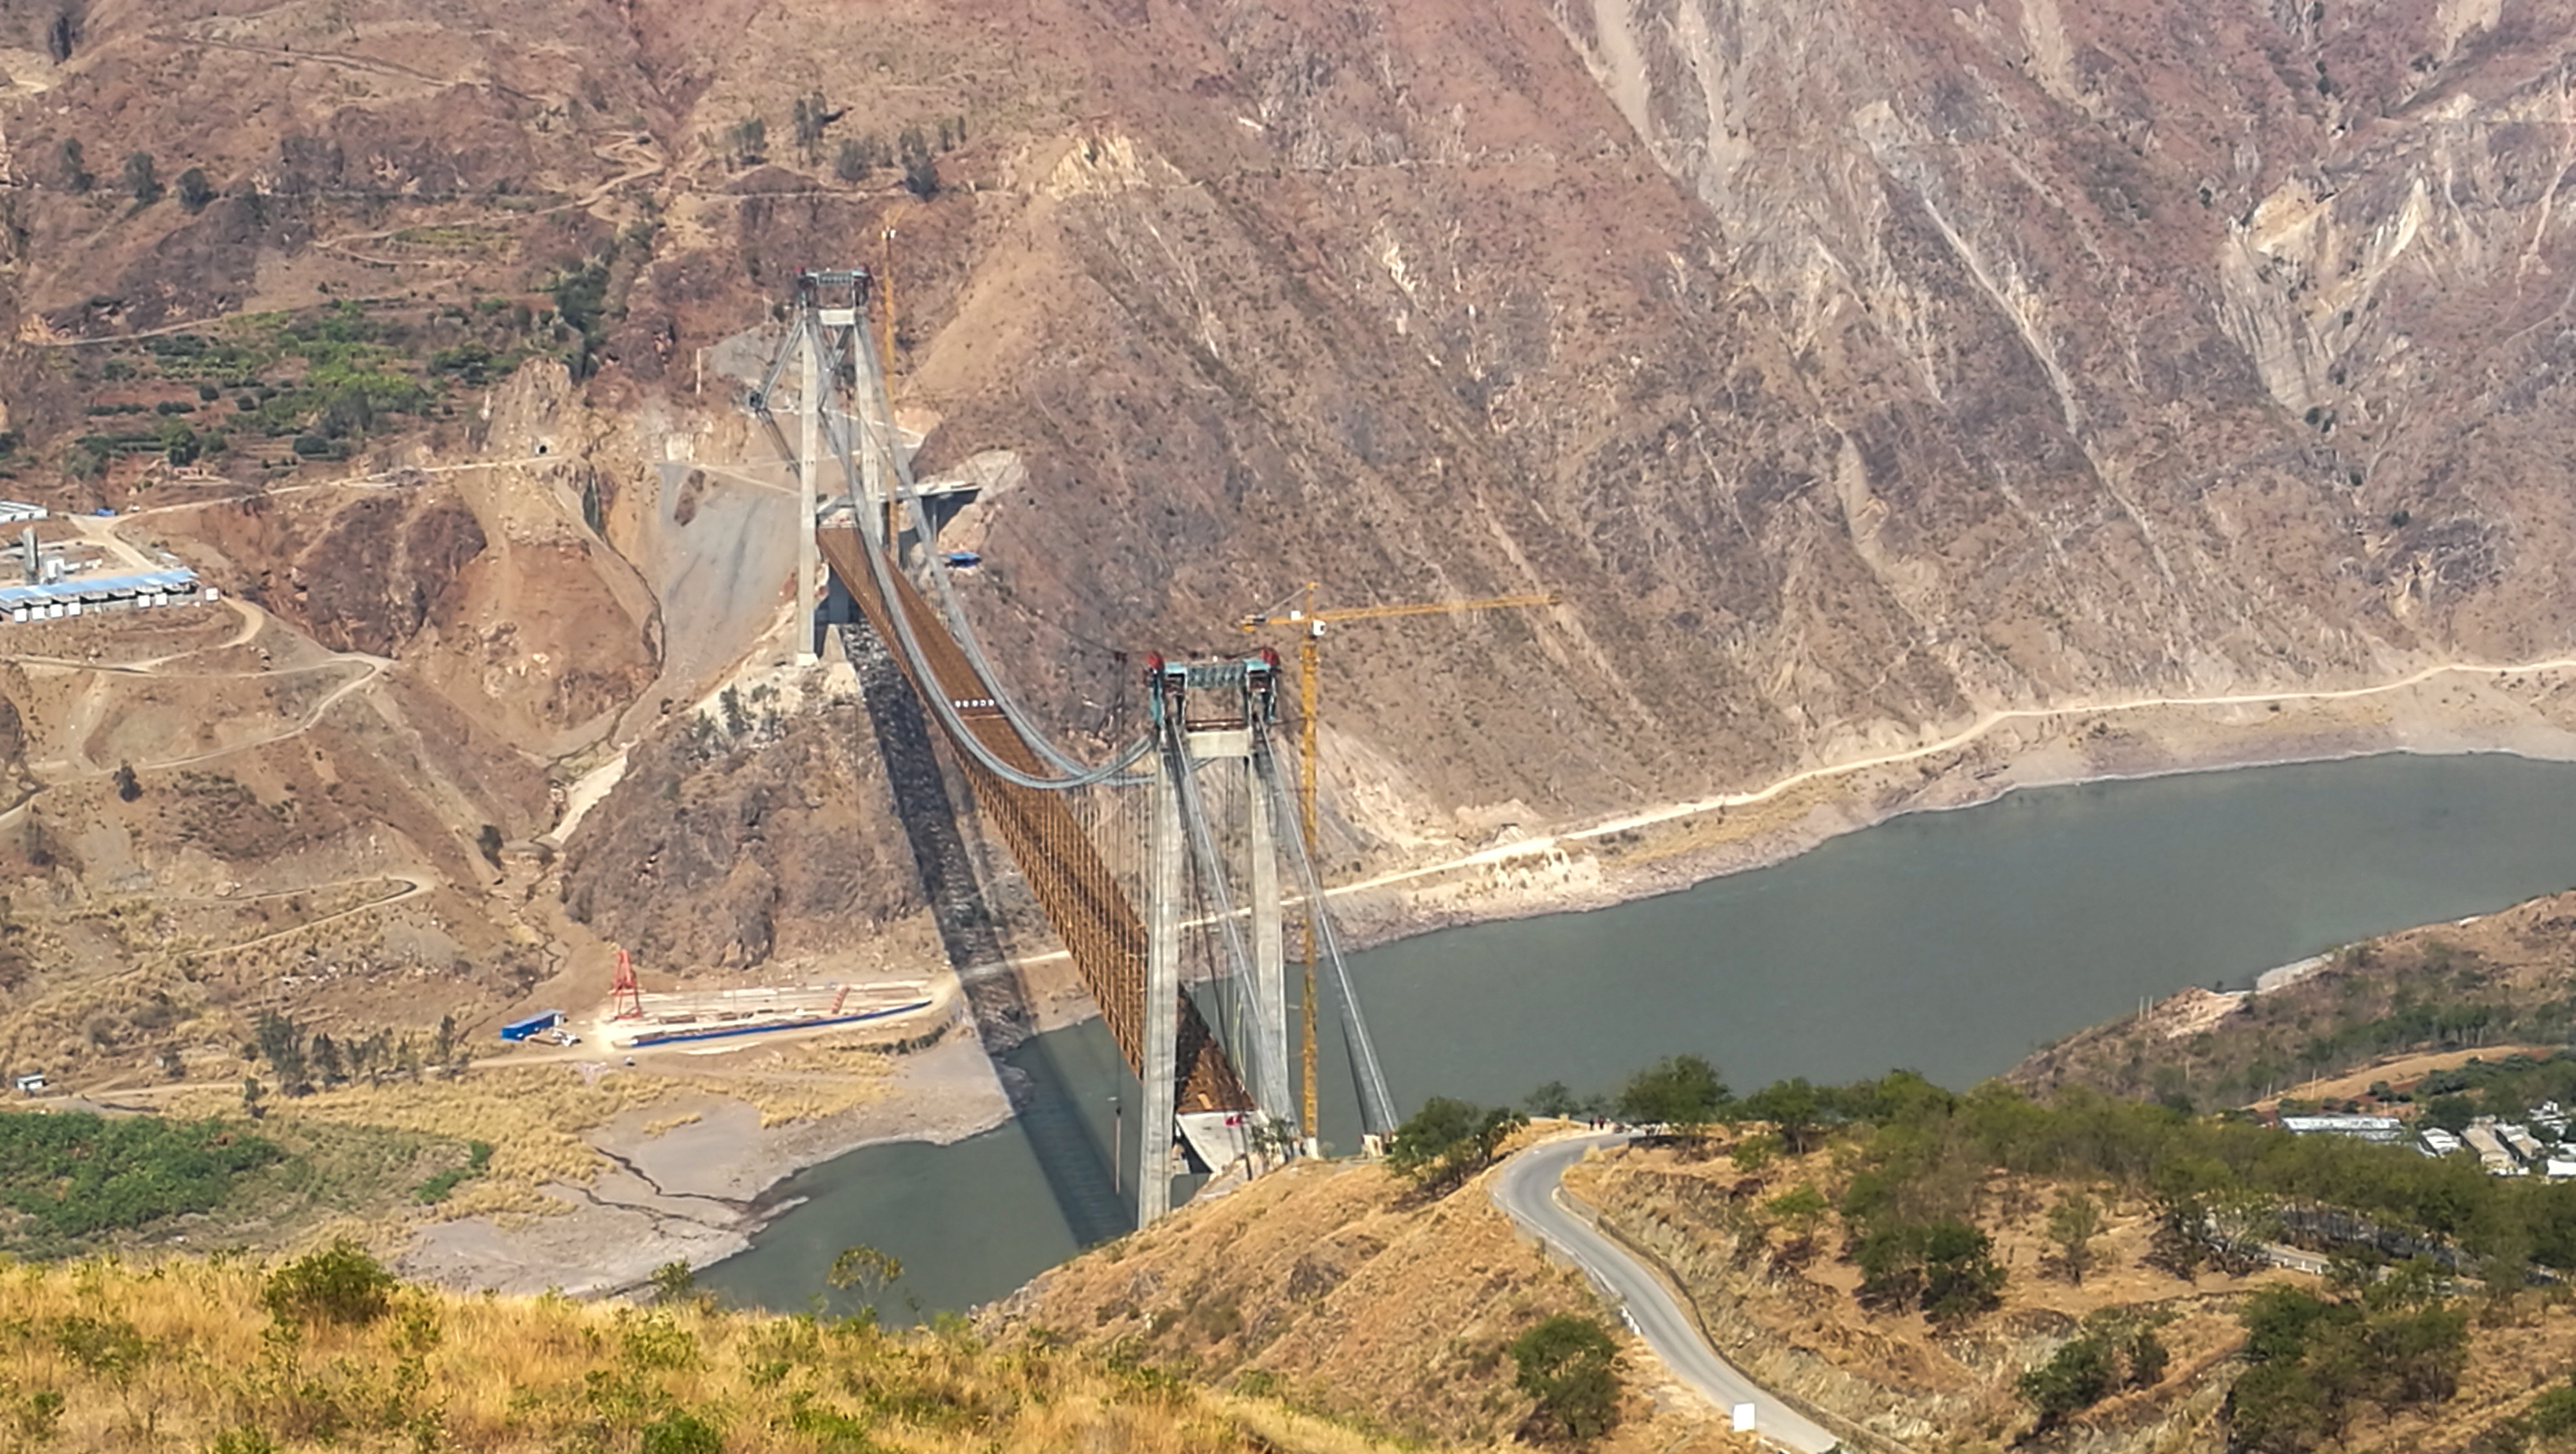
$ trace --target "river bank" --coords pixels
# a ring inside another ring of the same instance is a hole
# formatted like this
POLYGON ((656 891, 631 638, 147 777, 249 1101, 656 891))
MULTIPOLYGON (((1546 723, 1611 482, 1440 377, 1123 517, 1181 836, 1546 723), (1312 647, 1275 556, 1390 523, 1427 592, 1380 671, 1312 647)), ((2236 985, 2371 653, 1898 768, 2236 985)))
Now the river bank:
POLYGON ((774 1195, 794 1173, 869 1146, 901 1141, 947 1146, 1007 1122, 1012 1110, 1001 1081, 972 1031, 959 1023, 932 1046, 898 1056, 887 1094, 863 1106, 823 1118, 764 1126, 758 1108, 718 1093, 691 1093, 626 1112, 589 1134, 609 1166, 587 1185, 556 1183, 544 1189, 565 1207, 556 1215, 462 1219, 424 1227, 398 1261, 404 1275, 452 1287, 529 1294, 554 1288, 573 1296, 610 1295, 643 1285, 655 1269, 676 1260, 700 1267, 745 1249, 754 1233, 793 1204, 774 1195))
POLYGON ((1668 804, 1545 835, 1498 834, 1495 841, 1417 865, 1390 868, 1330 892, 1352 946, 1370 947, 1444 927, 1617 905, 1786 861, 1836 838, 1910 814, 1974 808, 2021 790, 2358 758, 2392 752, 2435 754, 2498 752, 2545 761, 2576 761, 2576 658, 2520 665, 2429 667, 2381 685, 2305 692, 2232 694, 1988 712, 1963 729, 1928 728, 1914 745, 1887 745, 1795 771, 1767 785, 1694 802, 1668 804))

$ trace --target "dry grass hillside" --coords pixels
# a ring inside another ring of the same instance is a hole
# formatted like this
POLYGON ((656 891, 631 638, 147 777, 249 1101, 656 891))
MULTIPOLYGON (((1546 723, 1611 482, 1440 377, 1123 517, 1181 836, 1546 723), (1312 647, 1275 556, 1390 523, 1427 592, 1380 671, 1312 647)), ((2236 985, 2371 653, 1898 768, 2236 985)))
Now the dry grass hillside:
POLYGON ((269 1271, 240 1260, 0 1268, 9 1316, 0 1329, 0 1425, 19 1449, 297 1451, 339 1448, 436 1448, 497 1454, 570 1449, 804 1454, 975 1449, 1116 1454, 1370 1454, 1389 1445, 1256 1397, 1201 1391, 1148 1367, 1032 1347, 995 1352, 962 1331, 894 1337, 858 1323, 715 1313, 686 1304, 652 1309, 527 1298, 464 1297, 376 1282, 371 1263, 324 1259, 269 1271))
MULTIPOLYGON (((2107 1454, 2230 1449, 2248 1432, 2224 1416, 2249 1351, 2241 1315, 2250 1292, 2267 1287, 2317 1289, 2317 1279, 2274 1268, 2239 1274, 2212 1266, 2185 1278, 2152 1261, 2154 1220, 2148 1200, 2109 1185, 1990 1174, 1976 1193, 1976 1221, 2008 1275, 1996 1308, 1949 1321, 1863 1307, 1839 1214, 1788 1212, 1779 1199, 1803 1185, 1840 1202, 1861 1159, 1847 1143, 1812 1155, 1761 1160, 1750 1172, 1719 1147, 1625 1149, 1593 1156, 1567 1175, 1568 1190, 1597 1209, 1620 1239, 1655 1259, 1685 1290, 1714 1343, 1766 1385, 1823 1412, 1856 1448, 1927 1451, 2041 1447, 2107 1454), (2151 1383, 2115 1389, 2053 1429, 2041 1426, 2017 1382, 2082 1333, 2121 1338, 2152 1330, 2168 1359, 2151 1383), (2046 1215, 2064 1195, 2096 1194, 2105 1213, 2081 1282, 2067 1279, 2046 1215)), ((2562 1290, 2479 1295, 2454 1394, 2420 1408, 2355 1410, 2342 1436, 2259 1442, 2259 1448, 2433 1450, 2520 1448, 2501 1426, 2559 1383, 2576 1348, 2576 1323, 2562 1290)))
MULTIPOLYGON (((1218 1198, 1194 1202, 1169 1220, 1053 1269, 985 1314, 1004 1347, 1068 1346, 1094 1355, 1140 1358, 1210 1384, 1263 1392, 1317 1413, 1431 1442, 1510 1442, 1531 1418, 1535 1402, 1516 1387, 1511 1341, 1553 1313, 1604 1317, 1596 1296, 1578 1274, 1545 1258, 1487 1199, 1480 1180, 1431 1202, 1379 1165, 1306 1164, 1218 1198)), ((1622 1366, 1630 1389, 1618 1428, 1593 1447, 1608 1450, 1716 1450, 1738 1448, 1716 1411, 1691 1394, 1662 1386, 1661 1370, 1641 1342, 1622 1334, 1622 1366)))
POLYGON ((1831 1212, 1804 1227, 1763 1209, 1766 1202, 1804 1184, 1838 1201, 1848 1182, 1829 1156, 1781 1159, 1747 1174, 1717 1148, 1618 1151, 1594 1156, 1567 1176, 1569 1190, 1600 1209, 1618 1234, 1677 1272, 1718 1345, 1764 1382, 1871 1434, 1915 1447, 1972 1447, 1999 1442, 2029 1423, 2013 1381, 2071 1335, 2087 1314, 2122 1309, 2153 1315, 2173 1360, 2160 1384, 2125 1395, 2095 1418, 2141 1436, 2139 1447, 2215 1447, 2213 1416, 2226 1382, 2208 1377, 2242 1341, 2231 1307, 2250 1287, 2291 1274, 2269 1271, 2247 1279, 2212 1270, 2187 1281, 2145 1266, 2152 1220, 2142 1204, 2111 1206, 2101 1244, 2102 1269, 2077 1286, 2047 1276, 2044 1215, 2056 1189, 2041 1181, 1999 1179, 1985 1190, 1991 1213, 1978 1222, 1995 1237, 1995 1256, 2010 1274, 2000 1308, 1960 1327, 1938 1325, 1919 1315, 1875 1316, 1858 1305, 1859 1270, 1837 1256, 1843 1227, 1831 1212))

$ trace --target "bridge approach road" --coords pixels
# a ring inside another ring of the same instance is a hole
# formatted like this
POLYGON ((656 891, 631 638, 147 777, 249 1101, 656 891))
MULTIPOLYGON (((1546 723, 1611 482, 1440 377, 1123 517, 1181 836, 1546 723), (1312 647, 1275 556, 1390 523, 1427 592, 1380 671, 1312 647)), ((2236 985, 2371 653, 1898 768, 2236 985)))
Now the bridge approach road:
POLYGON ((1755 1433, 1767 1443, 1801 1454, 1822 1454, 1837 1447, 1837 1438, 1783 1403, 1717 1355, 1673 1295, 1651 1271, 1566 1205, 1561 1190, 1562 1171, 1592 1149, 1626 1142, 1631 1133, 1609 1132, 1559 1138, 1528 1148, 1512 1158, 1490 1184, 1490 1197, 1508 1216, 1579 1267, 1619 1306, 1653 1351, 1673 1373, 1727 1411, 1749 1402, 1755 1409, 1755 1433))

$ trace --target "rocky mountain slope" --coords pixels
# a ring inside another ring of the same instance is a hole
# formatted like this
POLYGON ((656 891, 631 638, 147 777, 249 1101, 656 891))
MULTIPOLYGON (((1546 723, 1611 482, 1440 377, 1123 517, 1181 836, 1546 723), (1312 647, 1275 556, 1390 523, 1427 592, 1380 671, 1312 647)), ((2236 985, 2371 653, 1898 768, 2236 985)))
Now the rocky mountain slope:
MULTIPOLYGON (((1327 646, 1326 772, 1337 868, 1392 864, 1919 742, 1999 708, 2371 683, 2438 660, 2554 657, 2570 641, 2565 426, 2569 6, 2544 0, 2261 7, 1727 3, 875 3, 180 4, 48 0, 0 7, 0 288, 17 326, 0 356, 9 492, 64 506, 161 507, 148 531, 308 649, 384 664, 313 724, 287 711, 267 752, 349 775, 372 747, 333 736, 361 708, 417 747, 377 812, 404 840, 378 858, 462 893, 449 915, 601 965, 587 932, 639 943, 673 969, 817 956, 887 925, 927 945, 885 793, 851 727, 799 722, 739 763, 774 786, 679 788, 675 754, 785 605, 779 478, 734 403, 795 268, 892 264, 896 392, 931 472, 1001 449, 1017 459, 949 528, 988 562, 967 595, 1017 693, 1079 741, 1117 735, 1137 653, 1239 650, 1228 621, 1315 580, 1327 605, 1558 589, 1560 608, 1350 627, 1327 646), (625 777, 571 836, 588 880, 475 853, 484 823, 521 845, 553 827, 578 778, 632 748, 625 777), (755 811, 768 867, 716 870, 755 811)), ((19 866, 68 914, 117 886, 214 889, 290 854, 102 847, 110 757, 38 746, 88 733, 101 686, 66 666, 7 680, 0 781, 48 785, 12 820, 19 866)))

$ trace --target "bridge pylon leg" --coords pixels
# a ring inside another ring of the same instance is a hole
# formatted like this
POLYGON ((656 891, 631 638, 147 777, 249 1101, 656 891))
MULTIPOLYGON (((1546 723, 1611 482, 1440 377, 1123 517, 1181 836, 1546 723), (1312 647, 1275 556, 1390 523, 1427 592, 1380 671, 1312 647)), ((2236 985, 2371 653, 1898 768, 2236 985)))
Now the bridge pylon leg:
POLYGON ((1137 1224, 1146 1227, 1169 1211, 1176 1120, 1178 1003, 1180 996, 1180 918, 1184 849, 1178 772, 1187 768, 1170 742, 1156 755, 1158 766, 1152 792, 1149 850, 1151 881, 1146 972, 1143 995, 1142 1115, 1140 1119, 1137 1224))
POLYGON ((800 309, 795 325, 801 335, 802 372, 801 376, 802 446, 797 466, 798 508, 797 605, 790 619, 797 633, 796 660, 800 665, 818 661, 815 615, 820 568, 814 525, 818 510, 818 477, 823 466, 820 438, 825 403, 820 331, 800 309))
MULTIPOLYGON (((1243 758, 1251 887, 1251 936, 1257 1016, 1263 1041, 1256 1049, 1258 1069, 1253 1082, 1264 1086, 1291 1087, 1296 1083, 1288 1056, 1288 1031, 1286 1010, 1283 911, 1275 817, 1268 793, 1269 785, 1255 754, 1265 750, 1257 747, 1243 758)), ((1293 1113, 1287 1104, 1261 1106, 1266 1115, 1286 1119, 1293 1113)))

